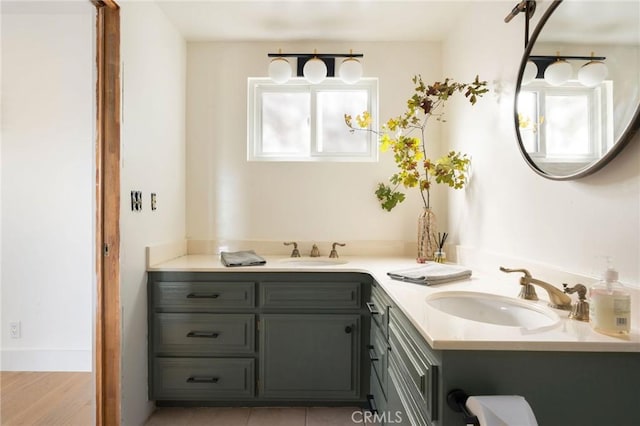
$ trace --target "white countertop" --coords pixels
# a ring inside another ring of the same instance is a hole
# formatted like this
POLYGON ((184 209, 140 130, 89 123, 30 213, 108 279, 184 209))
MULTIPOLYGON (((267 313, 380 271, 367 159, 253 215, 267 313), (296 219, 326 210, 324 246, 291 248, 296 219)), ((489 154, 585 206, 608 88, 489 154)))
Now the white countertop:
MULTIPOLYGON (((226 267, 221 264, 218 255, 188 255, 150 266, 147 271, 224 272, 356 272, 369 274, 379 283, 415 326, 433 349, 440 350, 507 350, 617 352, 640 352, 639 312, 633 310, 631 332, 626 338, 611 337, 593 331, 588 323, 568 319, 568 311, 554 310, 561 318, 560 323, 552 328, 539 331, 531 331, 516 327, 508 327, 467 320, 443 313, 427 306, 425 298, 434 293, 444 291, 472 291, 494 294, 516 298, 520 290, 519 274, 504 274, 497 271, 495 275, 475 271, 470 279, 431 286, 408 283, 390 279, 386 273, 390 271, 418 266, 414 259, 387 257, 340 257, 345 264, 318 266, 304 266, 285 262, 286 258, 281 256, 264 256, 267 261, 267 265, 246 267, 226 267)), ((534 302, 546 306, 547 294, 543 289, 536 287, 540 301, 534 302)), ((577 300, 574 294, 571 299, 577 300)))

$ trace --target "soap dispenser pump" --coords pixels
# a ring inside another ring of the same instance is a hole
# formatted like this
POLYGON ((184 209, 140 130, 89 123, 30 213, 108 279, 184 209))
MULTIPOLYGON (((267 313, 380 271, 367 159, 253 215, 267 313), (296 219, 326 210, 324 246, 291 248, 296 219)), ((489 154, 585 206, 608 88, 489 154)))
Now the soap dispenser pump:
POLYGON ((618 273, 611 265, 610 260, 608 260, 608 266, 603 275, 602 280, 593 285, 590 289, 590 311, 589 318, 591 326, 594 330, 605 334, 614 335, 628 335, 630 331, 631 315, 631 308, 630 293, 618 282, 618 273))

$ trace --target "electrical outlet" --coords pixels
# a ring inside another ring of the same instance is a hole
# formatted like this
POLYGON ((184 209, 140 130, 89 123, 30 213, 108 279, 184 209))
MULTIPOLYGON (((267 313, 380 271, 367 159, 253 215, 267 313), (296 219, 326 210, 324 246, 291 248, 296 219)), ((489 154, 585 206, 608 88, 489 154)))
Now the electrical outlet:
POLYGON ((155 193, 151 193, 150 197, 151 201, 151 210, 154 211, 157 209, 157 194, 155 193))
POLYGON ((14 321, 9 323, 10 333, 10 337, 13 339, 17 339, 21 338, 21 325, 20 321, 14 321))
POLYGON ((131 191, 131 210, 137 212, 143 211, 142 210, 142 192, 140 191, 131 191))

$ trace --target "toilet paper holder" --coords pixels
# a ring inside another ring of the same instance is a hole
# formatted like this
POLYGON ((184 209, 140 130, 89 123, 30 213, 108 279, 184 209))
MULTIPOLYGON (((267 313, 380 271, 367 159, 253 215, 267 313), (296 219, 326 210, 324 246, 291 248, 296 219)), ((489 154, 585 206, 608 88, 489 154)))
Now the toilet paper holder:
POLYGON ((463 390, 455 389, 450 391, 447 395, 447 405, 455 412, 462 413, 465 422, 467 426, 480 426, 480 422, 476 416, 469 412, 466 406, 466 402, 469 396, 463 390))

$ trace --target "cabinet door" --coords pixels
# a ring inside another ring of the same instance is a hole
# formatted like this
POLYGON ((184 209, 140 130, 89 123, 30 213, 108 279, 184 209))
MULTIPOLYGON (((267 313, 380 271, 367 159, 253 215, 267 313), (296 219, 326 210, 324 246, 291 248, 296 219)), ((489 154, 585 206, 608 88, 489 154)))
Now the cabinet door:
POLYGON ((347 400, 359 398, 360 367, 361 322, 359 315, 335 314, 267 314, 260 317, 260 393, 262 397, 278 399, 285 398, 290 400, 305 399, 347 400))

